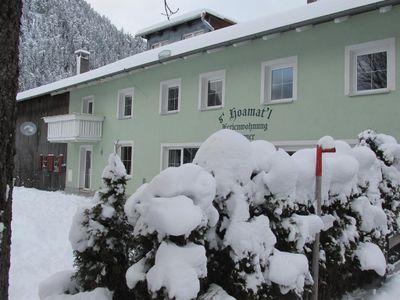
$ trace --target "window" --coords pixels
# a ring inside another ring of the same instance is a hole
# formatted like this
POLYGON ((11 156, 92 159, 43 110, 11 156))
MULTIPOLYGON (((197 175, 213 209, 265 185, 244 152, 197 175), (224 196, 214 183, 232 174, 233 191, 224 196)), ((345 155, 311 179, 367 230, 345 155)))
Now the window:
POLYGON ((202 74, 200 75, 199 92, 200 90, 199 97, 199 109, 203 110, 215 108, 219 108, 224 106, 225 84, 225 70, 218 71, 202 74))
POLYGON ((161 82, 160 87, 160 113, 163 114, 178 112, 180 110, 180 106, 181 80, 179 79, 172 80, 161 82))
POLYGON ((391 90, 395 90, 395 39, 391 38, 387 39, 349 46, 345 48, 345 91, 346 95, 360 95, 387 92, 391 90))
POLYGON ((121 160, 124 165, 128 175, 132 175, 133 163, 133 142, 119 142, 118 153, 119 157, 120 155, 121 160))
POLYGON ((120 90, 118 93, 118 102, 117 115, 118 119, 132 118, 133 114, 133 98, 134 92, 133 88, 127 88, 129 89, 120 90))
POLYGON ((87 96, 83 98, 82 99, 82 113, 89 114, 93 114, 94 112, 94 96, 87 96))
POLYGON ((169 44, 169 40, 162 40, 164 41, 157 42, 151 45, 151 49, 159 48, 159 47, 169 44))
POLYGON ((290 57, 262 63, 261 78, 262 78, 261 87, 261 104, 268 104, 290 102, 297 99, 297 57, 290 57))
POLYGON ((204 33, 204 30, 199 30, 197 31, 188 33, 184 34, 183 33, 182 40, 194 37, 200 35, 204 33))
POLYGON ((162 146, 162 169, 170 167, 178 167, 184 164, 192 162, 200 145, 196 144, 187 144, 189 145, 182 146, 180 145, 162 146))

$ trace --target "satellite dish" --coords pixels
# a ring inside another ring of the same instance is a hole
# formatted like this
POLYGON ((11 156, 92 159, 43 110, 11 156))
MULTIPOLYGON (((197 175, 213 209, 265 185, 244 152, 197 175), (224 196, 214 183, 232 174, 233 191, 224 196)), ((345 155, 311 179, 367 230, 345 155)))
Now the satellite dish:
POLYGON ((31 136, 35 134, 37 132, 37 128, 35 124, 31 122, 25 122, 20 125, 20 131, 23 135, 27 136, 31 136))

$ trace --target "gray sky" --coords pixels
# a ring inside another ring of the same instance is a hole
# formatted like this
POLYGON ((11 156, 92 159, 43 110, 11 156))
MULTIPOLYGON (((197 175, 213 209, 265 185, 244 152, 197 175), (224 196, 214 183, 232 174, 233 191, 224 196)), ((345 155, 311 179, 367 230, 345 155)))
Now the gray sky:
MULTIPOLYGON (((254 19, 258 17, 300 6, 306 4, 307 0, 211 0, 169 0, 168 3, 172 9, 179 8, 179 13, 186 13, 192 10, 203 8, 208 8, 238 22, 254 19)), ((108 17, 114 25, 132 34, 134 34, 141 29, 155 24, 166 19, 166 17, 161 15, 163 11, 163 0, 86 0, 97 12, 108 17)))

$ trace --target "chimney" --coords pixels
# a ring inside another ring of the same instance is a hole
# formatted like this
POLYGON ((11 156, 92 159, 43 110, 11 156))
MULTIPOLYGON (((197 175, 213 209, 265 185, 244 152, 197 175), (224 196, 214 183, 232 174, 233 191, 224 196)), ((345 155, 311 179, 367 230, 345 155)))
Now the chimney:
POLYGON ((87 51, 82 49, 78 49, 80 50, 75 51, 76 61, 77 62, 76 66, 77 74, 80 74, 89 71, 89 58, 90 52, 87 51))
POLYGON ((318 0, 307 0, 307 4, 309 4, 317 1, 318 0))

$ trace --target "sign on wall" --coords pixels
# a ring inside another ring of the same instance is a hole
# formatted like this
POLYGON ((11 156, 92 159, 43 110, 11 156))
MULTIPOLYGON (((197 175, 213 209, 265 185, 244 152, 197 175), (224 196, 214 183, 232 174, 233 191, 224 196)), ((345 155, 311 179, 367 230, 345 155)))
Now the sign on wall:
POLYGON ((255 138, 256 132, 266 132, 268 129, 268 122, 270 118, 273 110, 269 107, 257 108, 237 108, 233 107, 227 111, 222 112, 218 119, 220 124, 223 129, 229 129, 237 131, 241 133, 245 136, 250 140, 254 140, 255 138))

